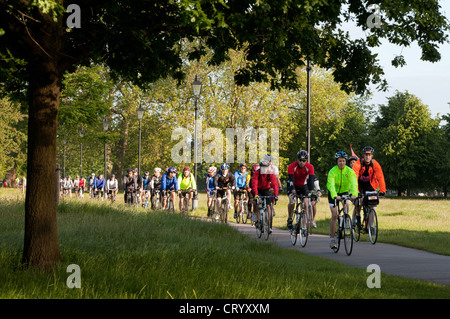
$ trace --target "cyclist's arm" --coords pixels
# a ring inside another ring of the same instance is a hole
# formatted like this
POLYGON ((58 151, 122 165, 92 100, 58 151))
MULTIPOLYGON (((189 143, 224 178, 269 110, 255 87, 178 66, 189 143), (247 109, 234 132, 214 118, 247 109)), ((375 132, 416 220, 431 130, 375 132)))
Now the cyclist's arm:
POLYGON ((349 189, 349 193, 354 196, 357 197, 358 195, 358 191, 357 180, 356 175, 352 169, 349 169, 349 184, 350 182, 349 189))
POLYGON ((251 180, 251 186, 252 190, 256 197, 257 194, 258 196, 258 181, 260 170, 256 170, 251 180))
POLYGON ((335 187, 335 174, 334 169, 331 169, 328 174, 327 181, 327 188, 330 193, 330 196, 333 200, 337 195, 337 193, 335 187))
POLYGON ((380 192, 385 193, 386 193, 386 186, 384 176, 382 169, 380 165, 377 161, 374 160, 373 162, 374 166, 374 170, 380 187, 380 192))

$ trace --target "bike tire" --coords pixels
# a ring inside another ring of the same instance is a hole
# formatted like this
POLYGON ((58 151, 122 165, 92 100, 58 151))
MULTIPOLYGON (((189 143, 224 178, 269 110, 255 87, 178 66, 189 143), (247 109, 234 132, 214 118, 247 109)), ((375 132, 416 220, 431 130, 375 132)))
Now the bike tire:
POLYGON ((297 212, 298 211, 293 211, 294 215, 297 221, 297 222, 294 226, 290 231, 290 237, 291 243, 294 247, 296 243, 300 227, 300 218, 297 212))
POLYGON ((245 224, 247 223, 248 215, 248 203, 247 201, 243 201, 242 206, 242 214, 241 219, 244 225, 245 224))
POLYGON ((336 228, 335 235, 335 240, 336 244, 335 248, 333 248, 334 253, 338 253, 338 252, 340 248, 341 231, 339 223, 339 216, 338 216, 336 228))
POLYGON ((378 235, 378 224, 377 215, 375 209, 371 208, 370 212, 369 210, 368 222, 367 220, 368 224, 367 230, 368 229, 369 238, 370 242, 374 245, 377 241, 378 235))
POLYGON ((264 239, 267 240, 268 240, 270 233, 270 223, 269 212, 269 208, 267 205, 266 208, 264 212, 265 215, 264 220, 264 226, 263 224, 264 230, 264 239))
POLYGON ((308 220, 307 215, 303 210, 300 215, 300 222, 299 233, 300 243, 302 247, 305 247, 307 243, 308 237, 308 220))
POLYGON ((355 216, 352 220, 353 236, 354 241, 357 242, 360 240, 361 228, 356 223, 356 214, 355 216))
POLYGON ((351 255, 353 246, 353 232, 350 215, 346 214, 344 215, 343 226, 343 233, 344 245, 347 256, 351 255))

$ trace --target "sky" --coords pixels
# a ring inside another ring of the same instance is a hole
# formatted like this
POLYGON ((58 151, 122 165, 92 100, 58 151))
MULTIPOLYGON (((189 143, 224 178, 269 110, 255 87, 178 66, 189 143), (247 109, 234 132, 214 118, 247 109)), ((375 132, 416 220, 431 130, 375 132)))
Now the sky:
MULTIPOLYGON (((421 55, 421 51, 416 43, 411 44, 410 47, 402 47, 391 44, 387 41, 383 41, 380 47, 373 49, 373 53, 378 53, 379 64, 382 66, 385 73, 384 77, 388 83, 388 91, 384 92, 380 91, 376 91, 376 86, 371 86, 373 93, 372 99, 368 101, 369 104, 378 105, 387 103, 387 98, 395 95, 396 90, 403 92, 407 91, 421 99, 424 104, 428 105, 433 118, 438 114, 442 115, 450 113, 450 71, 450 43, 445 43, 438 48, 441 55, 441 61, 434 63, 420 60, 421 55), (391 61, 394 57, 400 54, 404 56, 406 62, 405 66, 396 68, 392 66, 391 61)), ((450 20, 450 0, 440 0, 441 12, 450 20)), ((351 36, 355 38, 359 38, 365 34, 361 31, 357 31, 350 24, 344 27, 349 31, 351 36)))

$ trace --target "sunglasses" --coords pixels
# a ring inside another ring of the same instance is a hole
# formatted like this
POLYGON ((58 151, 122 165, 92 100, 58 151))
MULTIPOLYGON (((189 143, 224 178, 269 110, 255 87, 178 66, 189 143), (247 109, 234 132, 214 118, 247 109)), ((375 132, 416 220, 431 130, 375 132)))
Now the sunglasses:
POLYGON ((304 162, 308 162, 307 161, 306 159, 302 159, 298 161, 304 162))

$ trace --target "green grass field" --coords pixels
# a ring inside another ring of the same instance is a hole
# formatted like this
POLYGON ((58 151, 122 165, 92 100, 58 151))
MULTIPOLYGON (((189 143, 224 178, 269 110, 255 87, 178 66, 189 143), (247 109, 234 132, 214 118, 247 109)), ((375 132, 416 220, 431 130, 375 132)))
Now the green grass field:
MULTIPOLYGON (((88 200, 67 200, 61 203, 58 209, 58 227, 62 260, 52 273, 41 273, 31 270, 19 270, 24 232, 24 210, 23 197, 11 190, 0 190, 0 298, 149 298, 158 299, 183 298, 238 299, 342 298, 396 299, 401 298, 450 298, 450 287, 382 274, 381 289, 369 289, 366 285, 368 273, 363 269, 351 268, 335 262, 311 256, 243 235, 227 225, 206 222, 177 215, 130 208, 120 203, 113 204, 88 200), (69 289, 66 284, 69 274, 66 267, 71 264, 78 264, 81 270, 81 288, 69 289)), ((421 229, 420 236, 425 236, 426 240, 435 233, 448 240, 448 229, 440 225, 448 221, 448 215, 429 210, 428 215, 433 215, 427 230, 422 221, 427 219, 421 210, 414 212, 409 206, 417 207, 418 203, 408 204, 403 200, 394 211, 387 211, 383 222, 389 218, 393 224, 406 219, 406 234, 415 232, 413 219, 417 219, 426 230, 421 229)), ((285 227, 286 216, 283 212, 283 197, 277 211, 276 223, 285 227)), ((321 209, 318 213, 319 229, 325 228, 328 212, 321 209)), ((206 215, 205 202, 201 195, 198 209, 194 215, 206 215)), ((436 205, 442 205, 448 209, 449 202, 438 201, 436 205)), ((403 224, 389 229, 402 229, 403 224)), ((322 199, 320 208, 326 203, 322 199)))

